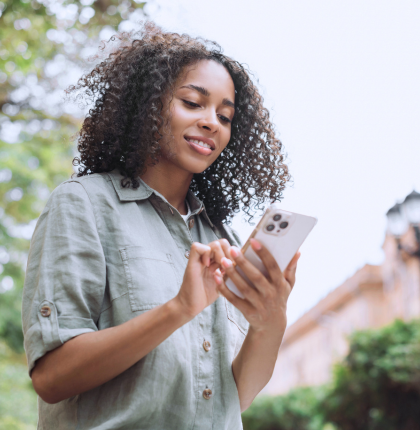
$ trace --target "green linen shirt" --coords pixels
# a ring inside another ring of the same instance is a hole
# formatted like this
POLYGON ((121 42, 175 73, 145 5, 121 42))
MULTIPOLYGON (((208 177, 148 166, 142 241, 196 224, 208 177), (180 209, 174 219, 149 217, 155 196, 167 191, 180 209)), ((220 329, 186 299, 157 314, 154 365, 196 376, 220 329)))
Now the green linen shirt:
MULTIPOLYGON (((165 198, 142 181, 138 189, 120 187, 120 174, 114 171, 77 178, 63 183, 53 192, 38 221, 31 243, 24 289, 22 314, 25 346, 30 373, 38 358, 76 336, 118 325, 173 298, 179 291, 193 241, 208 243, 224 236, 232 244, 238 245, 238 239, 226 225, 216 229, 208 217, 202 202, 190 191, 187 197, 192 211, 186 223, 179 213, 165 198)), ((163 430, 233 430, 242 429, 239 400, 231 365, 243 342, 249 326, 243 315, 221 296, 191 321, 179 329, 152 351, 130 368, 110 381, 92 390, 52 405, 39 399, 39 429, 70 430, 140 429, 163 430), (205 396, 204 390, 211 390, 211 396, 205 396)))

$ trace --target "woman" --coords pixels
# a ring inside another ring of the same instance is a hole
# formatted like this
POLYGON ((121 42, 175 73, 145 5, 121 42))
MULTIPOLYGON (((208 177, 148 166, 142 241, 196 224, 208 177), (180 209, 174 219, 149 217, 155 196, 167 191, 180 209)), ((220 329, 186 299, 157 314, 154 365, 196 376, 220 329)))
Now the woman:
POLYGON ((166 32, 148 23, 143 32, 127 41, 74 87, 95 100, 84 122, 79 137, 79 175, 56 188, 40 217, 31 244, 23 302, 23 322, 29 369, 39 399, 39 429, 241 429, 240 412, 246 409, 271 376, 286 324, 286 302, 294 282, 298 254, 283 275, 271 255, 256 240, 251 244, 269 269, 269 280, 241 255, 237 238, 225 224, 242 203, 245 212, 252 217, 252 205, 279 199, 289 175, 261 96, 241 65, 222 54, 217 44, 166 32), (237 298, 223 283, 224 272, 234 281, 246 299, 237 298), (254 281, 256 289, 250 288, 233 266, 232 260, 254 281))

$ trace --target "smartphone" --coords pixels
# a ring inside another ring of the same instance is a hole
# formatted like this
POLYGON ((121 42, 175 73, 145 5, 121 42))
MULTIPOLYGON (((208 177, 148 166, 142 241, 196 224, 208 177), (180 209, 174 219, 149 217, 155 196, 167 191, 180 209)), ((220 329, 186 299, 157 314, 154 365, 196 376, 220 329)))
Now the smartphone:
MULTIPOLYGON (((257 240, 267 248, 276 260, 281 270, 284 271, 298 250, 317 222, 317 218, 287 211, 280 208, 280 203, 273 203, 267 210, 245 244, 242 248, 242 254, 266 276, 268 274, 264 265, 250 245, 250 239, 253 238, 257 240)), ((228 277, 225 281, 228 288, 237 295, 242 298, 244 297, 231 280, 228 277)), ((241 269, 237 266, 237 270, 246 281, 252 286, 252 282, 248 279, 241 269)))

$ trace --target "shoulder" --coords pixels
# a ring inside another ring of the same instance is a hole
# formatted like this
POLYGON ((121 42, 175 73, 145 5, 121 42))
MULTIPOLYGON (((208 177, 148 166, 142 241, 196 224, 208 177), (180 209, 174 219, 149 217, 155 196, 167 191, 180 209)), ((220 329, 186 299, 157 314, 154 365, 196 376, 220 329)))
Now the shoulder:
POLYGON ((75 204, 80 203, 89 203, 94 204, 94 198, 109 195, 112 190, 109 185, 110 180, 107 174, 91 174, 93 175, 72 178, 62 183, 53 191, 47 204, 47 209, 63 202, 71 202, 75 204))
POLYGON ((73 177, 67 181, 61 184, 60 186, 64 186, 70 189, 73 188, 77 188, 81 186, 86 192, 87 194, 94 193, 98 193, 102 194, 107 193, 114 187, 111 187, 110 189, 111 179, 108 173, 95 173, 95 174, 79 177, 73 177))

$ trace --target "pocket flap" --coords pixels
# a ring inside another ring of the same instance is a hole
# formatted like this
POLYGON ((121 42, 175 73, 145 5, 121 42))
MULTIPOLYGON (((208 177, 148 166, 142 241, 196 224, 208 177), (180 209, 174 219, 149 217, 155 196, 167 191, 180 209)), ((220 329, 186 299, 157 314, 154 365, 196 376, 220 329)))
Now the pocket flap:
POLYGON ((120 251, 123 261, 134 259, 148 259, 162 261, 169 263, 172 263, 170 254, 166 254, 165 252, 158 250, 148 249, 143 247, 137 246, 128 246, 130 247, 121 248, 120 251))

